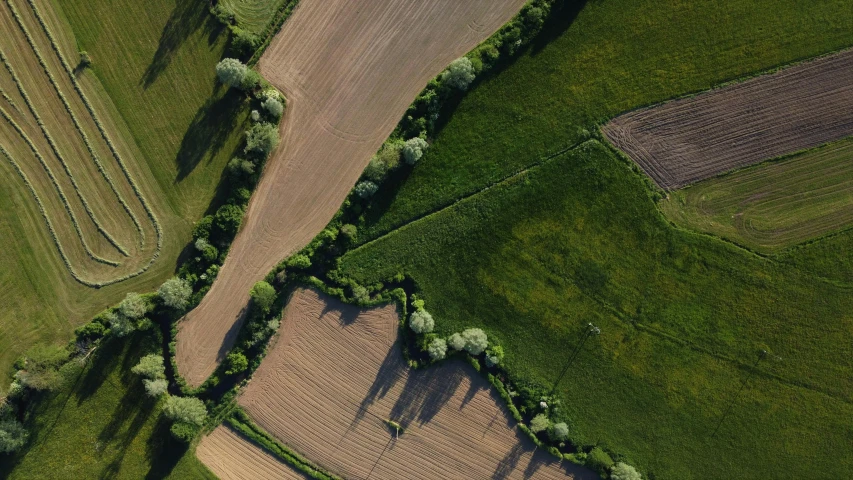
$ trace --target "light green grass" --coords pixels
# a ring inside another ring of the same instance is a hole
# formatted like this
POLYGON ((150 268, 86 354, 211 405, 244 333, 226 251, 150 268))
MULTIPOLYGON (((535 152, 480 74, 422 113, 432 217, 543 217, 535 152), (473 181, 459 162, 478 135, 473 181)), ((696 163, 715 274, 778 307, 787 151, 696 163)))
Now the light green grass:
POLYGON ((103 350, 79 376, 72 377, 71 387, 54 394, 48 394, 37 406, 28 425, 33 435, 26 449, 17 456, 4 458, 0 465, 0 477, 12 479, 89 479, 103 478, 138 479, 149 478, 192 479, 216 479, 195 457, 193 450, 170 438, 168 421, 162 419, 160 403, 146 396, 139 377, 129 370, 143 354, 157 348, 155 342, 137 335, 135 339, 114 341, 104 346, 103 350))
POLYGON ((273 18, 278 8, 285 0, 222 0, 222 3, 230 8, 235 14, 238 25, 251 31, 257 34, 262 32, 273 18))
POLYGON ((701 182, 681 190, 671 192, 669 198, 660 203, 662 211, 679 225, 726 238, 758 251, 768 253, 844 228, 853 222, 853 139, 847 139, 779 161, 765 163, 701 182))

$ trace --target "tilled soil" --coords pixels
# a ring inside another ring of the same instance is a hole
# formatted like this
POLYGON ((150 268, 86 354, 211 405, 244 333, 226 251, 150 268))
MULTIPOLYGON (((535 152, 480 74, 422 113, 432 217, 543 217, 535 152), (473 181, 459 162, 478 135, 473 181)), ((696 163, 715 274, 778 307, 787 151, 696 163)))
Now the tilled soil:
POLYGON ((296 291, 284 313, 280 334, 238 402, 263 429, 311 460, 334 473, 350 479, 523 478, 597 478, 593 473, 540 451, 520 433, 488 383, 467 364, 453 360, 436 367, 416 371, 409 369, 397 344, 398 314, 393 306, 363 310, 338 302, 311 290, 296 291), (399 436, 385 421, 394 420, 405 428, 399 436))
POLYGON ((613 119, 602 128, 606 137, 631 158, 663 189, 673 190, 727 171, 812 147, 853 135, 853 49, 698 95, 627 113, 613 119))
POLYGON ((301 0, 293 14, 259 61, 259 69, 263 76, 286 94, 289 103, 282 124, 282 145, 268 162, 258 188, 253 195, 241 229, 214 284, 202 303, 182 321, 177 338, 177 359, 179 372, 190 385, 200 385, 214 370, 233 343, 240 326, 250 287, 264 277, 279 261, 305 245, 325 227, 344 200, 372 156, 389 135, 413 99, 432 77, 493 33, 520 9, 525 0, 436 0, 428 2, 408 0, 301 0))
POLYGON ((200 461, 222 480, 251 480, 270 479, 303 480, 310 478, 295 470, 256 444, 228 426, 220 425, 209 434, 202 438, 197 447, 196 454, 200 461))

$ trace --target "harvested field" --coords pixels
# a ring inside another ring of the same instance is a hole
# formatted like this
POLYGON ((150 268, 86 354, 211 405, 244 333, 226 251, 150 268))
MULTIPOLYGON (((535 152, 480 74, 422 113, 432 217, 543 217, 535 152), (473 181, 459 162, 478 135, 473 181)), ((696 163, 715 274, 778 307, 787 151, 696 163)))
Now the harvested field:
POLYGON ((262 428, 318 465, 346 478, 396 479, 401 478, 530 478, 596 478, 592 473, 567 462, 559 462, 542 451, 536 452, 531 441, 521 435, 487 382, 465 363, 453 361, 420 372, 409 369, 396 342, 399 316, 393 306, 364 310, 334 301, 310 289, 295 293, 285 311, 278 339, 238 401, 262 428), (401 424, 406 429, 398 438, 385 422, 388 418, 401 424))
POLYGON ((661 187, 668 190, 676 189, 730 170, 819 145, 853 135, 853 49, 842 52, 702 94, 627 113, 615 118, 602 128, 606 137, 635 161, 661 187))
POLYGON ((706 180, 682 190, 674 191, 661 205, 662 211, 673 221, 687 227, 725 237, 761 252, 771 252, 845 228, 853 222, 853 139, 846 139, 776 162, 769 162, 723 176, 706 180))
POLYGON ((454 59, 466 53, 512 17, 525 0, 441 0, 430 2, 414 2, 403 0, 381 0, 354 5, 346 0, 302 0, 258 64, 263 76, 288 95, 288 108, 282 124, 282 145, 268 162, 262 179, 250 203, 240 231, 211 290, 199 306, 183 320, 177 338, 177 360, 180 373, 190 385, 199 385, 212 373, 237 336, 250 287, 272 269, 278 261, 307 244, 332 218, 370 159, 391 132, 409 104, 426 83, 454 59))
POLYGON ((221 424, 200 441, 196 449, 196 457, 222 480, 240 479, 253 480, 275 479, 296 480, 302 480, 308 477, 296 471, 244 436, 227 426, 221 424))

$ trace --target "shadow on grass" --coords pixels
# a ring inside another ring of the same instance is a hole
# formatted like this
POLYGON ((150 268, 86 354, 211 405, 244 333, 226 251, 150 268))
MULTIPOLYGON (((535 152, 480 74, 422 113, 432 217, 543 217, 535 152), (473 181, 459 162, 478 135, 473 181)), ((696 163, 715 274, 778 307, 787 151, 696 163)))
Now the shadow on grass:
POLYGON ((188 449, 188 445, 176 440, 171 436, 170 429, 170 422, 164 418, 160 416, 146 446, 146 455, 151 466, 144 479, 148 480, 161 479, 169 476, 172 471, 180 460, 186 453, 188 449))

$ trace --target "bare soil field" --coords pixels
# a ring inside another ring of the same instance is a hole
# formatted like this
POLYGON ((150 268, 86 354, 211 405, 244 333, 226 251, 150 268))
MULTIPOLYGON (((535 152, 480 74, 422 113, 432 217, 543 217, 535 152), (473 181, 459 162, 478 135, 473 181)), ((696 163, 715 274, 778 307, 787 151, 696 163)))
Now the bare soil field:
POLYGON ((296 292, 285 311, 279 336, 238 402, 262 428, 313 462, 346 478, 400 479, 475 478, 596 478, 595 474, 567 462, 560 462, 543 451, 535 451, 534 445, 520 433, 488 383, 466 364, 454 360, 419 372, 409 369, 397 344, 398 315, 394 306, 363 310, 335 301, 310 289, 296 292), (384 422, 389 419, 400 423, 406 430, 399 435, 384 422))
POLYGON ((282 144, 267 164, 262 179, 251 200, 242 227, 217 278, 201 304, 182 321, 177 338, 177 359, 179 372, 190 385, 199 385, 211 374, 231 346, 242 321, 241 313, 248 302, 248 290, 282 259, 307 244, 329 222, 375 152, 392 131, 411 101, 432 77, 498 29, 520 9, 525 0, 440 0, 422 3, 405 0, 383 0, 355 3, 344 0, 302 0, 258 63, 261 74, 288 96, 288 107, 282 123, 282 144))
POLYGON ((602 128, 604 135, 615 145, 626 153, 662 188, 672 190, 733 169, 837 140, 853 134, 853 49, 842 52, 698 95, 627 113, 613 119, 602 128))
POLYGON ((208 435, 202 438, 197 447, 196 452, 198 459, 222 480, 248 480, 269 479, 302 480, 309 478, 295 470, 256 444, 228 426, 220 425, 208 435))

